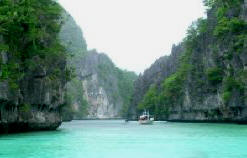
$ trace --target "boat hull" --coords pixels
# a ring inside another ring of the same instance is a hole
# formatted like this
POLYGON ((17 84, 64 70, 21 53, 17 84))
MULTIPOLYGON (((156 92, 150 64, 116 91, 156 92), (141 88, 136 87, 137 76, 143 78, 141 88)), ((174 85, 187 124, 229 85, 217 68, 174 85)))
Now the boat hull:
POLYGON ((151 120, 139 120, 139 124, 148 125, 149 124, 153 124, 153 121, 151 120))

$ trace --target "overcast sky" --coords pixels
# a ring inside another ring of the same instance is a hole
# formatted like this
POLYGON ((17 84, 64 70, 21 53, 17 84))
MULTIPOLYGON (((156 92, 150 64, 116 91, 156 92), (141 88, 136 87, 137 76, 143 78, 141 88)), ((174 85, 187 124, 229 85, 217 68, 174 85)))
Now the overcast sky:
POLYGON ((204 16, 205 10, 202 3, 202 0, 60 0, 60 2, 65 9, 73 16, 82 29, 89 49, 95 48, 100 52, 106 53, 118 67, 139 73, 142 72, 152 64, 155 60, 164 55, 170 55, 172 44, 178 43, 186 36, 186 30, 191 23, 198 18, 204 16))

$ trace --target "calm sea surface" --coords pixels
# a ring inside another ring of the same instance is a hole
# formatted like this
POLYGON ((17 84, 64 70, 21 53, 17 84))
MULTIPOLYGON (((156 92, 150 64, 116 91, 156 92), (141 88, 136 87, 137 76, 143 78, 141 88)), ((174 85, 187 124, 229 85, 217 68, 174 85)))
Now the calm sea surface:
POLYGON ((201 124, 177 123, 155 122, 154 125, 140 125, 136 122, 130 122, 126 123, 120 120, 115 121, 75 121, 68 123, 64 123, 57 131, 49 132, 40 132, 6 135, 0 136, 0 158, 247 158, 247 126, 243 125, 223 124, 201 124))

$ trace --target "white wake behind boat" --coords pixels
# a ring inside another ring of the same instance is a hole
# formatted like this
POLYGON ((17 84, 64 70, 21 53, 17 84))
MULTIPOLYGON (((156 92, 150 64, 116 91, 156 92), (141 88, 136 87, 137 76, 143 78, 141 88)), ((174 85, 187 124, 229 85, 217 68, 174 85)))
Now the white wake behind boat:
POLYGON ((143 125, 148 124, 153 124, 154 120, 154 118, 152 117, 150 117, 149 112, 150 111, 146 112, 146 109, 141 116, 139 118, 139 123, 141 124, 145 124, 143 125))

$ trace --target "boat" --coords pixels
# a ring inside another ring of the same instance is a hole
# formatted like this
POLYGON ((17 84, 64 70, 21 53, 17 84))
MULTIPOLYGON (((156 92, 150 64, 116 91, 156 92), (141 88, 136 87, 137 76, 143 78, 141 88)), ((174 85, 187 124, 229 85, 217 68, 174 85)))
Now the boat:
POLYGON ((145 110, 141 116, 139 118, 139 123, 144 125, 147 124, 153 124, 154 120, 154 118, 149 115, 149 111, 147 111, 145 110))

